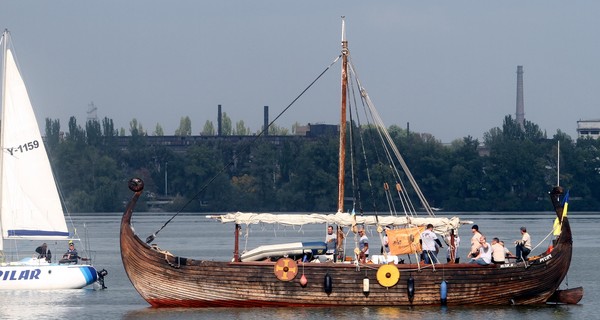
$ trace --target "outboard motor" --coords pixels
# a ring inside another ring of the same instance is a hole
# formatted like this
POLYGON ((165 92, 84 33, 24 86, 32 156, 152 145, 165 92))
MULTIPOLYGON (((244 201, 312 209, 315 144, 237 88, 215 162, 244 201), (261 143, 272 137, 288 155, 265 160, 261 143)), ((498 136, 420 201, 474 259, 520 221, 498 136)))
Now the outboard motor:
POLYGON ((97 271, 98 278, 98 282, 101 286, 101 289, 107 289, 107 287, 105 285, 104 277, 107 276, 108 273, 107 270, 103 269, 99 271, 97 271))

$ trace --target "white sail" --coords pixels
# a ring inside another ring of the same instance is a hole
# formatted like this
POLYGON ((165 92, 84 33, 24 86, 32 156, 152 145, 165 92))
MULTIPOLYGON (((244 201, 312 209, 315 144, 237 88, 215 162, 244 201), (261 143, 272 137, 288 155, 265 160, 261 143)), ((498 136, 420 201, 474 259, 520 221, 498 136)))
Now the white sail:
MULTIPOLYGON (((60 200, 46 151, 26 88, 18 69, 12 53, 6 43, 8 39, 4 37, 5 56, 4 61, 3 98, 0 145, 2 149, 0 175, 1 183, 0 214, 2 233, 2 238, 51 239, 66 239, 69 235, 60 200)), ((4 249, 0 238, 0 250, 4 249)))
POLYGON ((354 224, 362 225, 381 226, 425 226, 430 223, 434 225, 434 229, 437 233, 446 234, 452 229, 457 230, 461 224, 471 224, 473 221, 462 221, 457 217, 448 218, 442 217, 426 217, 426 218, 402 216, 391 216, 387 215, 378 217, 372 216, 352 216, 351 214, 339 212, 335 214, 280 214, 258 213, 246 213, 238 212, 221 215, 211 215, 206 217, 225 223, 233 223, 249 225, 252 224, 278 224, 290 226, 299 226, 307 224, 327 224, 348 227, 354 224))

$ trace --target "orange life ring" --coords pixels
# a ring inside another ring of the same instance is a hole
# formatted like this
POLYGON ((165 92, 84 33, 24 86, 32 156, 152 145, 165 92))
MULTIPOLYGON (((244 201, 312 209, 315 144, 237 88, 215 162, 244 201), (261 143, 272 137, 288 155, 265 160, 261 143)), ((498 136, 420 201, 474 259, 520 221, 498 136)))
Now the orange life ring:
POLYGON ((294 279, 298 272, 298 268, 296 263, 293 259, 287 258, 280 258, 274 266, 274 273, 279 280, 284 281, 290 281, 294 279))

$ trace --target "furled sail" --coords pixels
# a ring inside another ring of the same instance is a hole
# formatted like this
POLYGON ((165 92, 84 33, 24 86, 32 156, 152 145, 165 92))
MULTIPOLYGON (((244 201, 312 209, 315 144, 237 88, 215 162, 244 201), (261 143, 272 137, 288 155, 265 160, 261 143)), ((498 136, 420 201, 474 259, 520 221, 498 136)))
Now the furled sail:
POLYGON ((435 232, 442 234, 446 234, 452 229, 458 229, 459 225, 473 223, 470 221, 462 221, 457 217, 448 218, 442 217, 430 217, 424 218, 404 216, 360 216, 339 212, 335 214, 281 214, 259 213, 246 213, 239 212, 220 215, 211 215, 206 217, 215 219, 223 223, 233 223, 249 225, 252 224, 278 224, 290 226, 299 226, 307 224, 327 224, 348 227, 353 225, 356 217, 356 224, 360 225, 381 226, 425 226, 430 223, 434 225, 435 232))

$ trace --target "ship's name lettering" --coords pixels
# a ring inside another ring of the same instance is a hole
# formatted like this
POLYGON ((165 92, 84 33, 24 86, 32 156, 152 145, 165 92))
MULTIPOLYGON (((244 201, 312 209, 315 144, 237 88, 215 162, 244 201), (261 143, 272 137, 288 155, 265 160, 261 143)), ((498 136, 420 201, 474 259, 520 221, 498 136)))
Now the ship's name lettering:
POLYGON ((552 256, 550 253, 548 256, 540 258, 540 262, 545 262, 551 259, 552 257, 552 256))
POLYGON ((24 143, 16 147, 11 147, 6 149, 10 154, 11 156, 18 152, 22 153, 33 150, 39 148, 40 144, 38 140, 35 140, 30 142, 24 143))
POLYGON ((10 281, 27 280, 31 280, 35 279, 39 280, 39 276, 41 273, 41 269, 28 269, 20 271, 14 270, 0 270, 0 281, 10 281))

